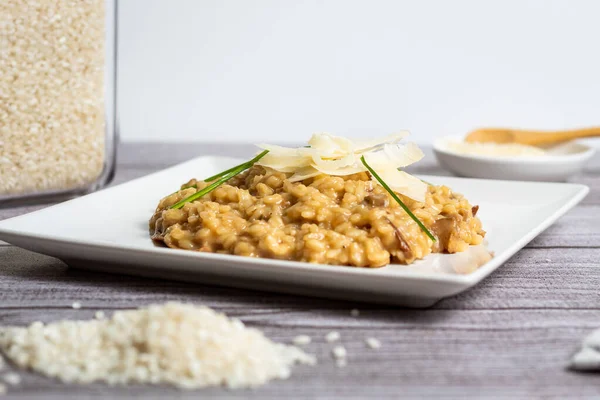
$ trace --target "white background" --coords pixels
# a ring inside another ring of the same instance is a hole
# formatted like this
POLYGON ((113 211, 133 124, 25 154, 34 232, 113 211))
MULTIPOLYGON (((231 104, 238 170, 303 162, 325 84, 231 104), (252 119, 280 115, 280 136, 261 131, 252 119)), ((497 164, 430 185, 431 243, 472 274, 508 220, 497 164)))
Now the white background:
POLYGON ((120 30, 119 105, 123 140, 299 142, 318 130, 356 137, 381 135, 408 128, 416 142, 425 143, 440 135, 463 133, 475 127, 487 125, 556 129, 600 124, 600 0, 438 0, 120 0, 120 30))

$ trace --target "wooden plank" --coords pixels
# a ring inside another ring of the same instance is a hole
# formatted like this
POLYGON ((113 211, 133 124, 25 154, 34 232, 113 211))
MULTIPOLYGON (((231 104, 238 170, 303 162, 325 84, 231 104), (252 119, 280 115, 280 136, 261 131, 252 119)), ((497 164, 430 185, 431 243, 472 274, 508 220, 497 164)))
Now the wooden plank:
POLYGON ((253 154, 257 152, 257 147, 252 144, 246 143, 199 143, 195 142, 189 143, 159 143, 137 142, 125 142, 120 144, 117 160, 118 166, 129 166, 142 167, 146 166, 157 167, 164 167, 169 166, 189 160, 193 158, 205 155, 237 157, 244 158, 251 158, 253 154))
POLYGON ((570 247, 574 248, 587 247, 600 247, 600 206, 596 205, 582 205, 574 208, 532 241, 526 247, 570 247))
MULTIPOLYGON (((228 311, 250 310, 261 313, 292 309, 331 309, 346 312, 354 307, 370 309, 387 309, 392 316, 398 308, 358 304, 348 302, 309 298, 179 282, 114 275, 67 268, 64 263, 51 257, 40 255, 14 247, 0 247, 0 309, 36 307, 69 307, 75 301, 79 301, 86 307, 100 307, 119 308, 172 300, 201 301, 210 306, 221 309, 232 306, 228 311)), ((600 309, 600 264, 600 249, 578 249, 567 252, 562 249, 524 249, 488 278, 471 290, 438 303, 436 309, 521 309, 530 308, 545 309, 600 309)))
MULTIPOLYGON (((600 394, 600 375, 576 374, 565 370, 569 357, 577 348, 581 337, 598 324, 598 311, 582 310, 512 310, 502 311, 474 310, 457 312, 453 310, 396 310, 393 314, 365 313, 357 318, 331 311, 315 309, 297 313, 284 312, 256 315, 238 315, 249 326, 261 328, 271 339, 289 343, 297 334, 308 334, 314 341, 305 349, 318 356, 319 364, 314 367, 297 367, 289 380, 277 382, 252 391, 229 391, 212 388, 187 395, 235 398, 372 398, 424 397, 477 398, 485 395, 524 398, 563 398, 575 396, 591 396, 600 394), (348 366, 344 368, 335 367, 330 352, 333 345, 324 341, 324 335, 334 328, 341 333, 341 341, 348 351, 348 366), (377 337, 384 346, 378 350, 368 349, 364 342, 365 337, 377 337)), ((90 394, 111 396, 172 396, 179 393, 169 389, 138 386, 112 389, 99 384, 85 386, 63 385, 34 374, 24 373, 24 384, 10 390, 21 396, 52 395, 56 398, 63 394, 77 395, 90 394)), ((1 324, 24 324, 36 320, 48 322, 60 319, 86 319, 92 317, 93 310, 25 310, 3 313, 1 324)))
POLYGON ((437 308, 479 308, 494 309, 515 308, 548 309, 555 308, 576 309, 597 308, 600 304, 600 291, 596 288, 600 287, 600 249, 547 249, 524 249, 499 268, 489 277, 471 290, 438 303, 437 308))
POLYGON ((581 205, 600 205, 600 172, 590 175, 580 176, 569 180, 569 182, 578 183, 586 185, 590 188, 590 193, 582 200, 581 205))

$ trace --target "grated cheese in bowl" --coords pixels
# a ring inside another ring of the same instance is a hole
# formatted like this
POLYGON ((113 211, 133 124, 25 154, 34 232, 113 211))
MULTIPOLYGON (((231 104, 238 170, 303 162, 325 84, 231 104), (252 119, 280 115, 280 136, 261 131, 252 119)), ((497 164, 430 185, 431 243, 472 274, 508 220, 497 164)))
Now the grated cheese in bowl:
POLYGON ((455 140, 446 142, 447 149, 460 154, 469 155, 501 157, 540 156, 547 154, 544 150, 538 147, 513 143, 508 144, 488 143, 473 143, 455 140))
POLYGON ((135 310, 118 311, 109 319, 81 321, 61 321, 45 325, 38 321, 27 327, 14 327, 0 328, 0 348, 18 367, 30 369, 65 382, 86 383, 102 380, 110 385, 132 383, 170 384, 185 389, 222 385, 232 388, 260 386, 273 379, 287 379, 291 374, 291 367, 297 363, 313 365, 317 360, 296 347, 272 342, 259 330, 245 327, 241 321, 229 318, 206 307, 171 302, 163 305, 153 305, 135 310))

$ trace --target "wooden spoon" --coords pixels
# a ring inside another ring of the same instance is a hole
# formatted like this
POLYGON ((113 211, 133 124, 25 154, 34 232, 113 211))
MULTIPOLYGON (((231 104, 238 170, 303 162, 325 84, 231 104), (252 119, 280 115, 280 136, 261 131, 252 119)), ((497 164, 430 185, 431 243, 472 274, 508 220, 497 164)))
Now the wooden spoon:
POLYGON ((558 131, 539 131, 499 128, 484 128, 473 131, 465 138, 466 142, 473 142, 510 143, 514 143, 528 145, 538 145, 562 142, 580 138, 589 137, 600 136, 600 127, 591 127, 582 129, 558 131))

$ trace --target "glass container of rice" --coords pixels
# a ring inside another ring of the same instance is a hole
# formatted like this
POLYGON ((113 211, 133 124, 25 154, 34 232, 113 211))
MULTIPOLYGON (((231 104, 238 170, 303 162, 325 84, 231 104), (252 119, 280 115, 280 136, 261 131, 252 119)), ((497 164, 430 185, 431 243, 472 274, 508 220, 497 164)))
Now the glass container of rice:
POLYGON ((1 0, 0 5, 0 204, 17 200, 53 197, 68 197, 93 191, 109 182, 113 174, 115 160, 116 128, 115 97, 117 0, 1 0))

